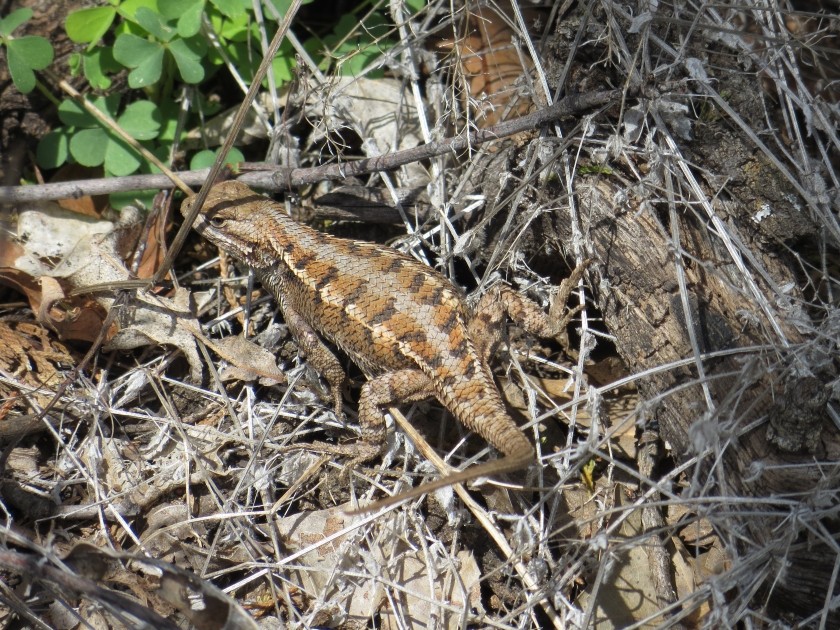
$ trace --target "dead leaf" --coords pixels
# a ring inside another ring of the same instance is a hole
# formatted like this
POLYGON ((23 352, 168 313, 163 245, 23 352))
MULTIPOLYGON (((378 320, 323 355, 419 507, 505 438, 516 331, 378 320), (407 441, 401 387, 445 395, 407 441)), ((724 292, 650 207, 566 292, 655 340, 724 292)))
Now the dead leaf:
POLYGON ((461 628, 461 610, 471 610, 480 615, 483 610, 479 582, 481 575, 475 560, 469 552, 462 551, 457 554, 459 562, 430 570, 431 559, 426 558, 422 549, 409 548, 403 541, 404 534, 399 525, 401 521, 395 512, 384 516, 377 522, 382 531, 376 538, 380 543, 374 548, 368 548, 352 525, 365 517, 347 515, 344 511, 351 506, 343 506, 333 509, 306 513, 276 519, 276 527, 290 553, 304 551, 289 571, 288 578, 310 597, 306 620, 310 624, 334 625, 340 622, 347 626, 363 625, 375 615, 379 615, 379 628, 421 627, 461 628), (398 592, 391 591, 391 595, 401 598, 400 617, 393 615, 375 565, 388 566, 388 573, 401 587, 398 592), (346 568, 360 563, 367 567, 362 576, 354 577, 358 572, 348 572, 346 568), (339 582, 335 577, 344 574, 339 582))
MULTIPOLYGON (((68 278, 76 268, 104 269, 98 258, 107 253, 106 261, 120 260, 120 253, 130 248, 139 219, 136 210, 124 212, 118 225, 108 221, 99 221, 64 210, 53 204, 45 204, 21 211, 17 224, 17 240, 13 256, 6 256, 3 263, 9 267, 0 271, 0 276, 27 295, 32 310, 39 314, 39 321, 57 332, 62 339, 91 341, 97 338, 110 303, 98 301, 89 296, 66 298, 70 290, 89 285, 79 284, 68 278)), ((128 275, 124 268, 122 274, 103 274, 107 281, 127 279, 128 275)))
POLYGON ((260 378, 260 384, 267 385, 286 382, 285 374, 277 367, 275 356, 269 351, 254 343, 240 336, 231 336, 217 340, 206 337, 201 331, 200 326, 196 320, 183 322, 187 329, 222 358, 229 362, 230 366, 223 370, 221 375, 223 380, 233 380, 252 381, 260 378))
MULTIPOLYGON (((109 206, 108 195, 102 195, 93 196, 84 195, 79 197, 61 199, 57 201, 58 205, 65 209, 78 214, 99 219, 109 206)), ((104 169, 86 167, 76 164, 65 164, 50 178, 50 182, 70 182, 95 178, 102 178, 104 169)))
POLYGON ((200 578, 195 574, 181 569, 175 566, 158 562, 145 561, 150 564, 154 564, 161 572, 159 594, 167 601, 174 606, 199 630, 258 630, 257 624, 235 600, 208 581, 200 578))
MULTIPOLYGON (((129 350, 150 345, 162 344, 175 346, 182 351, 190 367, 190 378, 195 382, 201 382, 203 371, 203 366, 194 336, 190 330, 189 323, 197 322, 190 308, 191 294, 184 288, 178 288, 173 298, 160 296, 144 291, 138 291, 120 311, 118 316, 119 330, 103 347, 107 350, 129 350)), ((114 300, 110 297, 101 299, 112 304, 114 300)))
POLYGON ((90 576, 90 582, 103 580, 129 587, 135 594, 138 601, 146 601, 147 605, 143 606, 130 600, 124 595, 98 584, 83 591, 84 598, 109 604, 111 608, 121 609, 145 622, 150 627, 178 627, 168 619, 160 617, 161 612, 169 617, 170 611, 162 610, 164 601, 173 606, 198 630, 231 630, 236 629, 257 630, 257 624, 238 603, 214 585, 191 572, 153 558, 106 550, 87 543, 80 543, 74 547, 65 559, 65 564, 76 571, 74 583, 79 583, 82 576, 90 576), (157 578, 157 588, 151 587, 138 573, 138 569, 157 578), (130 568, 123 568, 128 560, 130 568))
MULTIPOLYGON (((515 45, 521 38, 510 10, 502 11, 480 4, 470 9, 459 32, 466 32, 466 36, 457 40, 452 38, 441 41, 438 46, 441 50, 456 51, 459 66, 468 83, 471 107, 477 114, 478 127, 490 126, 507 119, 526 115, 533 105, 533 100, 521 92, 529 88, 529 84, 522 81, 523 77, 531 75, 534 65, 525 47, 515 45)), ((523 14, 526 24, 534 24, 542 13, 536 9, 524 9, 523 14)))
MULTIPOLYGON (((327 85, 320 86, 310 91, 311 98, 307 106, 319 109, 318 118, 323 117, 325 129, 340 128, 349 124, 364 141, 363 149, 367 157, 375 157, 397 150, 412 148, 422 143, 422 137, 417 110, 410 92, 401 81, 394 79, 377 79, 348 77, 336 78, 327 85)), ((402 167, 404 176, 401 180, 401 186, 425 186, 428 182, 428 175, 424 167, 417 162, 402 167)))
MULTIPOLYGON (((598 410, 598 416, 601 422, 606 421, 605 434, 618 455, 630 461, 635 461, 636 453, 636 410, 638 403, 638 395, 632 390, 626 389, 602 398, 598 410)), ((556 379, 528 376, 529 380, 537 390, 542 391, 557 405, 561 406, 572 401, 574 392, 574 383, 572 379, 564 378, 556 379)), ((527 414, 527 402, 515 385, 502 381, 502 388, 506 401, 512 406, 527 414)), ((575 418, 578 426, 589 429, 592 425, 592 403, 584 398, 578 406, 575 418)))
POLYGON ((142 256, 138 265, 136 274, 138 278, 152 278, 157 271, 165 257, 164 238, 166 230, 165 220, 166 214, 158 211, 152 218, 148 226, 147 239, 143 246, 142 256))
POLYGON ((61 368, 67 368, 75 364, 76 358, 64 345, 50 338, 49 331, 32 323, 22 322, 0 322, 0 369, 21 379, 24 384, 36 389, 44 386, 55 387, 63 377, 61 368))
MULTIPOLYGON (((97 285, 110 285, 132 278, 123 261, 134 248, 141 224, 140 212, 130 207, 123 210, 118 223, 81 218, 51 205, 47 210, 29 210, 22 212, 18 224, 18 239, 24 246, 13 243, 0 260, 8 268, 0 270, 0 276, 25 292, 41 321, 65 339, 92 341, 97 338, 106 315, 115 302, 112 294, 105 292, 68 298, 70 291, 97 285)), ((197 383, 202 378, 203 364, 195 342, 198 338, 234 366, 229 377, 246 380, 261 379, 266 383, 286 382, 271 353, 246 340, 234 337, 224 341, 211 340, 203 335, 190 303, 191 295, 184 289, 178 289, 172 297, 159 296, 145 291, 138 291, 122 306, 113 326, 106 336, 104 349, 126 351, 150 345, 164 344, 177 347, 182 351, 190 367, 190 378, 197 383)))

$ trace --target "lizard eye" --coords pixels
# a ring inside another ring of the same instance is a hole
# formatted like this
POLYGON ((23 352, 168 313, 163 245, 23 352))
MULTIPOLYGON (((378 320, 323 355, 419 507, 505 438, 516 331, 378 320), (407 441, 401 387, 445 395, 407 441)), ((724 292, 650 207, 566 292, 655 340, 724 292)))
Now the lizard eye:
POLYGON ((222 228, 225 223, 225 219, 218 216, 214 216, 209 219, 209 223, 216 228, 222 228))

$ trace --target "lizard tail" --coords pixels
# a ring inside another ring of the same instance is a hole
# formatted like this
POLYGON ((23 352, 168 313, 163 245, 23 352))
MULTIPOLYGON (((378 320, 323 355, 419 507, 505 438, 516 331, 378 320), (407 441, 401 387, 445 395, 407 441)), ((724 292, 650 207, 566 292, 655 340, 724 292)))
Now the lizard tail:
POLYGON ((347 511, 347 515, 357 515, 371 512, 406 501, 451 485, 463 483, 481 477, 511 472, 525 468, 534 461, 535 451, 527 441, 527 449, 520 453, 509 454, 503 458, 482 463, 423 484, 419 486, 393 496, 385 498, 363 506, 347 511))

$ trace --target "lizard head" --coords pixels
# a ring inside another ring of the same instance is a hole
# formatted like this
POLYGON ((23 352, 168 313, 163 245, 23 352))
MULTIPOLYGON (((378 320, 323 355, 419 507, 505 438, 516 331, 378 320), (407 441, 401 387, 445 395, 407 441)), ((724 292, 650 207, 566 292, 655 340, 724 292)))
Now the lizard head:
MULTIPOLYGON (((258 268, 271 266, 271 263, 260 254, 270 250, 261 243, 271 231, 271 226, 265 224, 271 221, 270 201, 252 190, 246 185, 237 181, 226 181, 214 185, 210 190, 206 201, 192 226, 204 237, 219 247, 251 267, 258 268)), ((198 195, 192 194, 185 199, 181 206, 181 213, 186 219, 194 206, 198 195)))

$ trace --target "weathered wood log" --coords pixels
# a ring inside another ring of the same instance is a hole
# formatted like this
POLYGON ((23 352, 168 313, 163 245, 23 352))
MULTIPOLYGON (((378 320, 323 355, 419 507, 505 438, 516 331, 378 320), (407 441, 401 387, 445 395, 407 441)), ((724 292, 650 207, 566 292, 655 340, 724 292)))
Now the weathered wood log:
MULTIPOLYGON (((646 373, 638 382, 641 397, 650 403, 650 421, 656 421, 676 463, 694 462, 685 499, 700 499, 698 511, 715 525, 737 561, 716 588, 754 590, 772 613, 817 614, 840 589, 830 579, 837 563, 836 541, 840 527, 829 505, 836 505, 837 466, 824 470, 817 461, 838 461, 840 435, 825 410, 829 392, 826 384, 836 371, 830 320, 821 325, 810 320, 793 266, 742 224, 752 221, 744 206, 719 200, 707 206, 714 216, 682 206, 669 209, 640 198, 617 177, 581 177, 576 198, 586 253, 597 260, 590 275, 595 300, 619 354, 633 373, 646 373)), ((555 218, 563 243, 571 244, 571 223, 555 218)))

